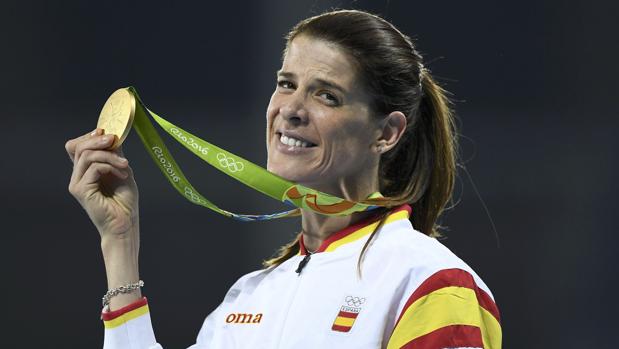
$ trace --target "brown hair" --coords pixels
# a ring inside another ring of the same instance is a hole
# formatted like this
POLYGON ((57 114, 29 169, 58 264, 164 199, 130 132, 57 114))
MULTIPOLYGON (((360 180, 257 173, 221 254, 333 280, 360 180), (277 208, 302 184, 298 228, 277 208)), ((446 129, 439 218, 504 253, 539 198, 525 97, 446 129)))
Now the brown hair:
MULTIPOLYGON (((346 52, 357 61, 359 72, 359 77, 373 100, 371 107, 379 118, 394 111, 401 111, 407 118, 407 127, 397 146, 382 155, 379 166, 380 192, 386 197, 386 206, 392 207, 407 203, 413 205, 413 211, 410 218, 415 229, 433 237, 440 237, 437 220, 451 199, 456 175, 457 147, 457 134, 450 102, 446 91, 435 82, 428 69, 423 66, 422 58, 410 39, 387 21, 375 15, 355 10, 340 10, 326 13, 300 21, 286 37, 286 51, 294 38, 302 34, 332 43, 346 52)), ((264 262, 265 267, 281 264, 299 251, 299 235, 292 242, 280 248, 276 257, 264 262)), ((388 215, 388 209, 380 213, 380 223, 364 246, 359 259, 359 265, 368 246, 388 215)))

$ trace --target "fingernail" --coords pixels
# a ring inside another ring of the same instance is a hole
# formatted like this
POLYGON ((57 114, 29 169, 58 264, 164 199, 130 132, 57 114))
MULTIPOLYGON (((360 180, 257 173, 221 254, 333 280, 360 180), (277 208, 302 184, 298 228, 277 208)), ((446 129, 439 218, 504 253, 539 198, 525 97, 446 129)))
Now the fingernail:
POLYGON ((109 135, 103 135, 101 139, 101 143, 107 143, 111 140, 111 136, 109 135))
POLYGON ((129 161, 125 158, 120 158, 120 162, 122 163, 126 163, 129 161))
POLYGON ((100 130, 101 129, 97 128, 89 134, 92 136, 94 136, 99 134, 100 130))

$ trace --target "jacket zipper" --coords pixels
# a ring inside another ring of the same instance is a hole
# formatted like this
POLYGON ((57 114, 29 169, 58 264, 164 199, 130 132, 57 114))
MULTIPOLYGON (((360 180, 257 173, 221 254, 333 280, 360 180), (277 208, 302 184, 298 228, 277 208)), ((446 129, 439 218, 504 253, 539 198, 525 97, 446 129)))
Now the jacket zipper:
POLYGON ((303 259, 300 262, 295 272, 300 276, 300 274, 311 258, 311 253, 307 253, 303 259))
POLYGON ((286 328, 286 324, 288 323, 288 319, 292 306, 295 302, 299 287, 302 280, 300 274, 302 270, 308 263, 310 258, 308 253, 300 262, 297 269, 298 277, 295 286, 294 290, 291 296, 286 309, 286 313, 283 324, 281 328, 275 348, 280 348, 281 343, 283 334, 286 328))

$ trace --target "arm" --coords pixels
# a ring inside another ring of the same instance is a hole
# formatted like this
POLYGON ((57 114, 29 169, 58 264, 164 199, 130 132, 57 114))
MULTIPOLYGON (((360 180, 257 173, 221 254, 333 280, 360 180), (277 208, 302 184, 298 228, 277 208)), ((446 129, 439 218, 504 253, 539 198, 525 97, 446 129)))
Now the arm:
MULTIPOLYGON (((125 236, 116 236, 113 234, 102 234, 101 247, 105 266, 108 289, 116 288, 131 283, 136 283, 139 279, 139 271, 138 262, 139 246, 135 238, 129 238, 125 236)), ((130 293, 118 295, 110 299, 110 303, 109 310, 113 311, 124 307, 141 299, 141 291, 138 289, 130 293)), ((139 225, 136 217, 136 221, 127 234, 131 236, 139 237, 139 225)))
MULTIPOLYGON (((114 140, 114 136, 102 134, 102 130, 98 129, 92 132, 68 141, 64 146, 74 165, 69 186, 69 191, 84 209, 100 234, 102 251, 105 263, 108 288, 114 288, 138 281, 139 228, 138 189, 131 169, 120 148, 113 150, 109 149, 114 140)), ((113 321, 113 326, 106 326, 105 348, 157 348, 148 313, 147 306, 141 310, 141 315, 129 319, 127 309, 141 299, 140 289, 129 293, 116 296, 110 300, 109 307, 103 317, 113 321)), ((112 324, 105 320, 106 325, 112 324)))
MULTIPOLYGON (((131 169, 120 148, 113 150, 108 149, 113 143, 115 136, 102 134, 102 130, 98 129, 92 132, 68 141, 64 147, 73 163, 73 169, 69 185, 69 191, 84 209, 99 232, 109 288, 114 288, 138 281, 139 226, 138 189, 131 169)), ((136 290, 130 294, 119 295, 111 299, 110 309, 114 310, 125 306, 141 298, 140 290, 136 290)))
MULTIPOLYGON (((101 317, 104 324, 104 349, 122 349, 126 348, 163 349, 156 341, 151 321, 147 299, 142 297, 139 289, 130 293, 117 295, 110 300, 109 309, 104 309, 101 317)), ((135 282, 139 279, 138 256, 138 246, 135 246, 135 239, 119 238, 111 238, 109 239, 102 239, 101 246, 104 258, 107 280, 109 289, 135 282)), ((139 236, 139 227, 136 223, 129 235, 134 236, 139 236)))
MULTIPOLYGON (((109 289, 137 282, 139 278, 139 228, 138 189, 131 169, 120 148, 113 150, 108 149, 113 142, 113 137, 103 135, 101 129, 92 132, 68 141, 65 148, 73 164, 73 171, 68 189, 84 209, 100 234, 101 240, 101 248, 104 260, 108 287, 109 289)), ((104 309, 101 317, 104 323, 105 330, 104 349, 162 349, 156 341, 151 323, 147 301, 138 289, 130 293, 115 296, 110 300, 109 309, 104 309)), ((202 349, 209 345, 213 336, 213 327, 214 312, 206 320, 196 343, 191 349, 202 349)))

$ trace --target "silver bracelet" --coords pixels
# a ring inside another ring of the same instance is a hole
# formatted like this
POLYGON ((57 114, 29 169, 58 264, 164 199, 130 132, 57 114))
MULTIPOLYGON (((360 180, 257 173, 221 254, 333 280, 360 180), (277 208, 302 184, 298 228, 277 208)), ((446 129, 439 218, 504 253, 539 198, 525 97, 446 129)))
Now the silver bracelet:
POLYGON ((108 306, 111 298, 120 294, 126 294, 131 292, 144 286, 144 281, 140 280, 136 283, 132 283, 122 286, 108 290, 106 294, 102 298, 102 302, 104 309, 108 306))

